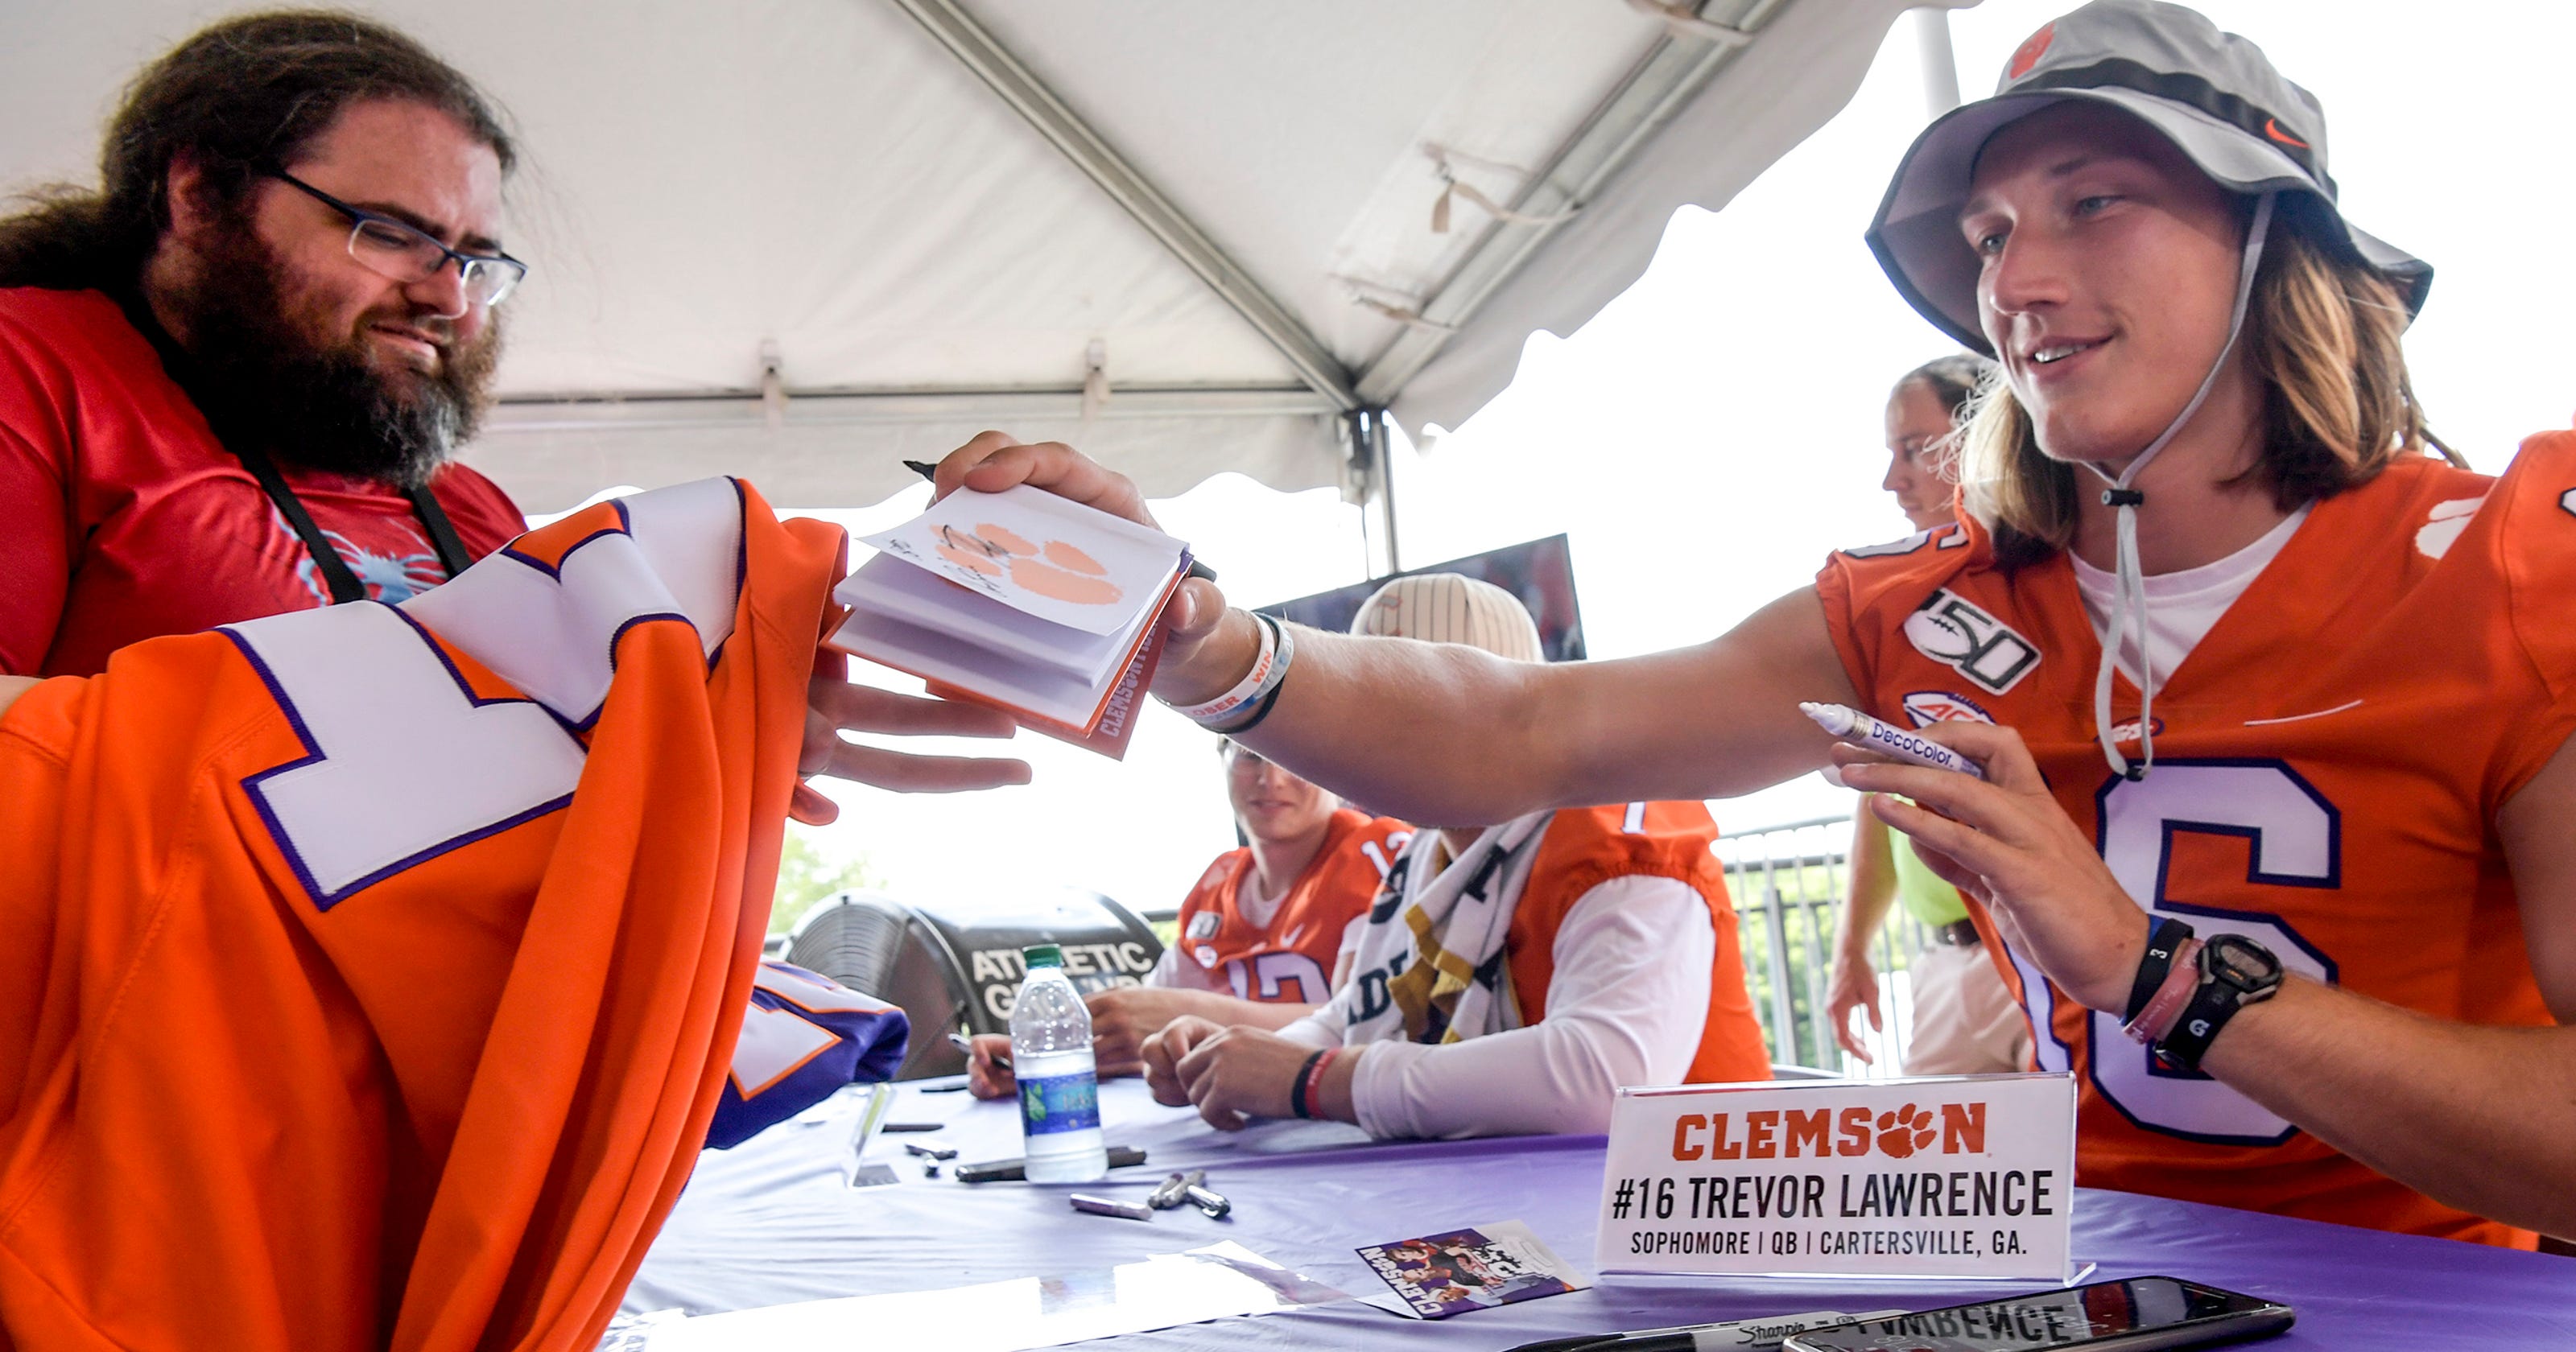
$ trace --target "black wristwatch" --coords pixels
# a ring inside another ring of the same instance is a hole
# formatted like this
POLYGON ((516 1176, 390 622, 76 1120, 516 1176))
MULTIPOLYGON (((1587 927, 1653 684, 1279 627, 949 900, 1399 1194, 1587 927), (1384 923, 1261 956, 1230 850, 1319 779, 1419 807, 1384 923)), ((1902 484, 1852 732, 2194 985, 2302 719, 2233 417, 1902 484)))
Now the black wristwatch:
POLYGON ((2155 1046, 2156 1055, 2169 1064, 2184 1071, 2196 1071, 2203 1056, 2224 1025, 2243 1007, 2272 998, 2284 979, 2284 970, 2273 952, 2240 935, 2222 934, 2207 938, 2198 954, 2200 984, 2167 1036, 2155 1046))

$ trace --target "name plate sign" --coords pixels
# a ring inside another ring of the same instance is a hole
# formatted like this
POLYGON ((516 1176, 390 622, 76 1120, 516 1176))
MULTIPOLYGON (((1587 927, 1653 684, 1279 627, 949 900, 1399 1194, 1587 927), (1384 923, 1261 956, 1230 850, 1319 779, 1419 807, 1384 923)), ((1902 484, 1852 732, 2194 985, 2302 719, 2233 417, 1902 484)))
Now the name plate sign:
POLYGON ((2075 1085, 2068 1074, 2030 1074, 1875 1081, 1788 1082, 1622 1089, 1613 1109, 1598 1232, 1597 1267, 1604 1272, 2013 1278, 2070 1281, 2069 1213, 2073 1197, 2075 1085))

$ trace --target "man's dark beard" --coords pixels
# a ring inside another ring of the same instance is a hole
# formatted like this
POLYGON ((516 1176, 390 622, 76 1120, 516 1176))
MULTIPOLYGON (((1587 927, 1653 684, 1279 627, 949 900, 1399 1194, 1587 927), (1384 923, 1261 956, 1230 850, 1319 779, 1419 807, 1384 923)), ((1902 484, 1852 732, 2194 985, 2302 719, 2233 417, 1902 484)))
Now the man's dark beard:
POLYGON ((477 427, 499 352, 497 315, 473 347, 444 347, 438 369, 401 382, 370 367, 358 335, 323 351, 285 315, 286 279, 283 264, 243 219, 217 231, 194 286, 164 298, 186 334, 188 365, 183 384, 227 446, 256 445, 281 462, 409 488, 423 487, 477 427))

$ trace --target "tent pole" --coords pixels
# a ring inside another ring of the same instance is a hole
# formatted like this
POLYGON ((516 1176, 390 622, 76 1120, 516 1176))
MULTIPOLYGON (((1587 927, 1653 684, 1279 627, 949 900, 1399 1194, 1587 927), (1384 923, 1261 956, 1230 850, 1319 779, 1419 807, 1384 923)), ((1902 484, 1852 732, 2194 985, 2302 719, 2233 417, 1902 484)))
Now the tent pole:
POLYGON ((1395 495, 1392 479, 1391 421, 1385 409, 1371 407, 1352 410, 1344 415, 1344 438, 1348 455, 1347 481, 1356 491, 1352 496, 1361 509, 1367 577, 1383 577, 1402 570, 1395 495))
POLYGON ((1946 9, 1925 7, 1912 10, 1912 16, 1916 29, 1928 118, 1938 118, 1961 105, 1962 96, 1946 9))

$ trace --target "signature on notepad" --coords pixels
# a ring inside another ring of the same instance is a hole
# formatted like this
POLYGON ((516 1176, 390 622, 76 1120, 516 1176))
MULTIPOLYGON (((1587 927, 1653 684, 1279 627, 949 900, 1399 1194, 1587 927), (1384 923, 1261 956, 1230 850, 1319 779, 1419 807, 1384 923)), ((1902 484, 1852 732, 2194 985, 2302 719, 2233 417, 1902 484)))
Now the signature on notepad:
POLYGON ((1060 540, 1034 542, 1002 525, 981 522, 970 529, 945 524, 936 527, 937 554, 969 583, 999 598, 1009 586, 1068 604, 1091 606, 1113 605, 1123 598, 1124 590, 1106 578, 1107 568, 1078 547, 1060 540))

